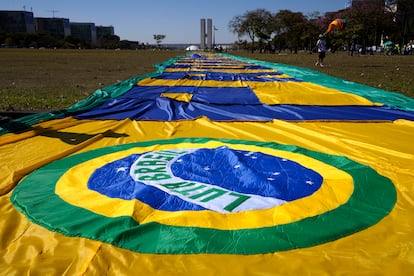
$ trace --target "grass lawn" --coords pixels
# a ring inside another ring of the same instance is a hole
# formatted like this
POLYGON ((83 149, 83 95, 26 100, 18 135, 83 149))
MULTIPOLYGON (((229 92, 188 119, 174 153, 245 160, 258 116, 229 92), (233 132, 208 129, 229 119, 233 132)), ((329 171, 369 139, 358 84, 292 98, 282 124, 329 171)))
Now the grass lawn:
POLYGON ((333 54, 329 52, 325 60, 325 68, 316 67, 317 53, 310 54, 306 53, 294 54, 287 53, 281 54, 251 54, 245 53, 240 55, 245 57, 278 63, 288 64, 320 71, 329 75, 333 76, 385 90, 401 93, 414 99, 414 55, 406 56, 397 55, 391 56, 386 56, 382 54, 370 55, 350 56, 343 52, 337 52, 333 54))
POLYGON ((44 111, 65 108, 87 97, 100 88, 140 75, 156 71, 154 65, 186 53, 182 51, 126 51, 104 50, 46 50, 24 49, 0 49, 0 111, 44 111))
MULTIPOLYGON (((156 70, 153 65, 184 54, 184 51, 153 51, 149 50, 135 51, 91 50, 46 50, 24 49, 0 49, 0 111, 20 111, 33 112, 60 109, 65 108, 87 97, 98 89, 132 77, 152 72, 156 70)), ((287 53, 281 54, 252 54, 245 52, 231 52, 230 54, 243 56, 249 58, 287 64, 314 69, 330 75, 390 91, 402 93, 414 98, 414 56, 388 56, 380 55, 352 57, 342 53, 328 54, 325 68, 315 67, 317 55, 304 53, 294 54, 287 53)))

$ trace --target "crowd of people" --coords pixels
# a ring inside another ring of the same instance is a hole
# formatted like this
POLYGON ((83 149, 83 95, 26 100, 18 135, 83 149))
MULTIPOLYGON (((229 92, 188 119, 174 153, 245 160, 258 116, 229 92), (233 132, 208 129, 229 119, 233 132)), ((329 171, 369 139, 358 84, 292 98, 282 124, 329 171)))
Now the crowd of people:
POLYGON ((400 44, 395 44, 387 45, 385 48, 385 53, 388 55, 395 55, 393 54, 400 55, 412 55, 414 52, 414 47, 413 40, 410 40, 408 43, 401 46, 400 44))
MULTIPOLYGON (((398 44, 389 43, 385 43, 382 47, 378 49, 374 46, 375 47, 367 47, 365 54, 373 54, 376 52, 382 52, 386 55, 414 55, 414 44, 412 39, 410 41, 402 46, 402 47, 398 44)), ((324 67, 324 60, 326 56, 327 44, 325 39, 325 35, 320 34, 317 41, 314 49, 318 52, 318 59, 314 65, 317 66, 324 67)), ((348 48, 348 56, 359 56, 363 50, 361 45, 356 42, 357 41, 352 41, 348 48)))

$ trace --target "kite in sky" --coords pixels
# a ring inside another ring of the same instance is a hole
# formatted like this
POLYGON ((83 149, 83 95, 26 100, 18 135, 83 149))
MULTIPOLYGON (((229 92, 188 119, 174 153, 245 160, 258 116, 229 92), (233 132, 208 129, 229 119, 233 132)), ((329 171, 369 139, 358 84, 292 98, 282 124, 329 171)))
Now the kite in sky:
POLYGON ((324 34, 326 34, 325 35, 329 33, 335 29, 339 30, 343 30, 347 22, 347 20, 345 19, 338 19, 340 18, 333 20, 328 26, 328 27, 324 34))
POLYGON ((97 91, 90 97, 64 110, 29 116, 1 125, 0 146, 0 233, 0 270, 7 275, 43 274, 48 275, 129 275, 137 273, 148 275, 252 275, 339 274, 365 273, 401 275, 414 268, 414 185, 414 100, 405 96, 357 84, 298 67, 259 61, 223 54, 187 54, 159 64, 154 73, 129 79, 97 91))

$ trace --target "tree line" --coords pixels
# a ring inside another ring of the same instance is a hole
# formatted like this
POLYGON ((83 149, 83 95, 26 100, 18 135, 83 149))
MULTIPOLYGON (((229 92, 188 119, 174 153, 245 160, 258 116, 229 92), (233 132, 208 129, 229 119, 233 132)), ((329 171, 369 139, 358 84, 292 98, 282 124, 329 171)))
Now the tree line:
POLYGON ((317 12, 305 16, 300 12, 293 12, 289 10, 283 10, 273 13, 265 9, 256 9, 234 17, 229 23, 229 29, 239 36, 238 46, 252 51, 263 50, 289 49, 294 52, 305 49, 312 50, 319 34, 323 34, 331 21, 337 18, 346 19, 347 23, 344 29, 340 31, 335 30, 328 35, 328 44, 332 51, 342 47, 348 47, 353 43, 358 43, 364 49, 374 46, 379 46, 382 40, 390 40, 397 44, 405 44, 414 38, 414 0, 399 0, 397 13, 386 12, 384 8, 384 1, 365 1, 355 2, 351 7, 334 12, 330 12, 323 15, 317 12))
POLYGON ((8 33, 0 31, 0 45, 3 47, 30 48, 48 48, 71 49, 90 49, 94 48, 107 49, 130 49, 134 50, 139 49, 152 49, 156 48, 161 49, 161 42, 167 36, 158 34, 153 36, 157 44, 156 46, 145 43, 141 43, 137 41, 121 40, 119 36, 115 35, 107 35, 98 38, 96 43, 92 44, 91 42, 71 36, 66 36, 63 38, 59 38, 48 32, 24 33, 8 33))
POLYGON ((95 45, 88 41, 71 36, 67 36, 63 38, 59 38, 48 32, 24 33, 12 33, 0 32, 0 43, 2 47, 32 48, 51 48, 74 49, 89 49, 93 48, 112 49, 144 49, 151 48, 150 44, 146 44, 135 41, 121 40, 119 36, 113 35, 104 36, 97 39, 95 45))

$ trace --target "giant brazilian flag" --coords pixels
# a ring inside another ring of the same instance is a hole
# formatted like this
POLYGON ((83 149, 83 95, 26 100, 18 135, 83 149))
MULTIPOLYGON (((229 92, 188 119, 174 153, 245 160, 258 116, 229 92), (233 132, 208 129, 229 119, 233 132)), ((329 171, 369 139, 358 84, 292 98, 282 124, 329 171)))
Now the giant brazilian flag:
POLYGON ((414 100, 401 95, 372 88, 297 67, 258 61, 222 54, 187 54, 158 65, 155 73, 130 79, 97 91, 90 97, 67 109, 26 117, 1 125, 0 148, 0 274, 9 275, 305 275, 402 275, 414 270, 414 100))

